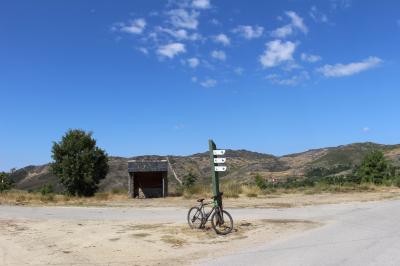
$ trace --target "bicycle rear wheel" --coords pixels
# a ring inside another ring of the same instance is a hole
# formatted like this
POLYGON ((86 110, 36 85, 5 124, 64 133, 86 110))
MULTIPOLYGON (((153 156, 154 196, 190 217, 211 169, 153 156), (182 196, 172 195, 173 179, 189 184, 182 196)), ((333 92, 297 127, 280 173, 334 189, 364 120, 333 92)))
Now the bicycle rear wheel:
POLYGON ((212 226, 216 233, 221 235, 225 235, 229 233, 233 230, 233 220, 231 216, 227 211, 223 210, 221 211, 215 211, 211 218, 211 222, 212 226))
POLYGON ((192 207, 189 211, 187 216, 187 220, 190 228, 194 229, 198 229, 201 228, 203 219, 203 215, 201 211, 198 207, 192 207))

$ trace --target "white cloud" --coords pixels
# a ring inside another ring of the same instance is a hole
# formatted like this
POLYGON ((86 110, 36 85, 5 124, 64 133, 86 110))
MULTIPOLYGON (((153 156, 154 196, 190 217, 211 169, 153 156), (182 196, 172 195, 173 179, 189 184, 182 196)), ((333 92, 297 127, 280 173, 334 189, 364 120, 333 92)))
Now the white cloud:
POLYGON ((244 69, 240 67, 236 67, 234 70, 234 72, 235 74, 240 76, 241 75, 243 74, 244 70, 244 69))
POLYGON ((363 127, 362 130, 364 132, 369 132, 370 130, 370 128, 368 127, 363 127))
POLYGON ((214 79, 207 79, 200 83, 201 86, 208 88, 213 87, 217 85, 217 81, 214 79))
POLYGON ((271 83, 279 85, 292 86, 298 85, 299 84, 310 79, 309 73, 306 71, 302 71, 300 74, 291 76, 292 77, 286 78, 282 78, 278 75, 275 74, 271 74, 267 76, 266 75, 266 79, 270 81, 271 83))
POLYGON ((243 37, 247 39, 252 39, 261 37, 263 33, 264 29, 263 27, 257 25, 253 27, 254 26, 245 25, 241 25, 232 30, 235 33, 237 33, 243 37))
POLYGON ((214 35, 214 40, 219 43, 223 44, 224 46, 228 46, 230 44, 230 40, 228 36, 224 34, 219 34, 215 36, 214 35))
POLYGON ((167 58, 172 58, 177 54, 186 52, 185 45, 181 43, 172 43, 170 44, 169 44, 161 46, 157 49, 157 53, 162 56, 169 57, 167 58))
POLYGON ((333 10, 340 9, 346 9, 350 7, 351 7, 352 3, 352 0, 331 0, 331 7, 333 10))
POLYGON ((272 32, 272 36, 279 38, 285 38, 287 36, 291 35, 293 33, 293 29, 291 25, 290 24, 282 27, 278 28, 272 32))
POLYGON ((196 68, 199 64, 200 62, 198 58, 193 58, 195 57, 187 59, 187 61, 188 65, 192 68, 196 68))
POLYGON ((216 59, 223 61, 226 60, 226 55, 224 51, 219 50, 215 50, 211 52, 211 56, 216 59))
POLYGON ((221 25, 221 23, 216 19, 214 18, 210 20, 210 23, 217 26, 221 25))
POLYGON ((180 123, 181 124, 177 124, 173 127, 174 129, 175 130, 180 130, 185 128, 185 125, 180 123))
POLYGON ((312 63, 314 63, 319 61, 323 58, 319 57, 321 56, 309 54, 303 53, 301 55, 301 59, 304 61, 312 63))
POLYGON ((326 65, 318 69, 317 70, 317 71, 322 73, 325 77, 340 77, 353 75, 372 68, 377 66, 383 62, 380 58, 376 57, 370 57, 360 62, 356 62, 347 64, 326 65))
POLYGON ((316 6, 313 6, 310 8, 309 15, 315 22, 321 22, 326 23, 328 22, 328 18, 327 15, 319 11, 316 6))
POLYGON ((177 39, 178 40, 187 40, 194 41, 199 40, 202 38, 200 34, 196 33, 189 34, 187 30, 183 29, 179 29, 175 30, 167 28, 160 27, 156 27, 156 30, 160 32, 164 32, 177 39))
POLYGON ((308 33, 308 29, 304 23, 302 18, 295 13, 296 12, 290 11, 285 12, 285 14, 291 18, 291 23, 293 26, 293 27, 298 29, 304 33, 308 33))
POLYGON ((195 76, 194 75, 191 79, 192 82, 196 83, 198 80, 199 79, 195 76))
POLYGON ((194 11, 188 12, 187 10, 183 9, 174 9, 167 12, 169 16, 170 21, 173 26, 177 28, 196 29, 199 23, 197 18, 199 14, 199 12, 194 11))
POLYGON ((264 53, 264 54, 261 55, 259 59, 261 63, 264 68, 277 66, 278 65, 283 62, 293 60, 293 54, 295 50, 297 45, 294 43, 289 41, 283 42, 280 40, 276 40, 266 43, 267 48, 264 53))
POLYGON ((212 6, 211 5, 209 0, 193 0, 192 3, 192 7, 199 9, 208 9, 212 6))
POLYGON ((147 55, 149 53, 147 48, 143 47, 140 47, 136 49, 141 52, 142 52, 142 53, 147 55))
POLYGON ((285 14, 291 19, 290 23, 284 26, 278 28, 271 33, 272 36, 278 38, 284 38, 292 34, 293 34, 295 29, 299 30, 305 34, 309 33, 308 32, 308 28, 304 23, 302 18, 294 12, 292 11, 286 11, 285 14))
POLYGON ((128 25, 124 24, 125 23, 119 24, 119 30, 123 32, 135 34, 141 34, 145 28, 146 27, 146 23, 145 19, 141 18, 131 21, 128 25))

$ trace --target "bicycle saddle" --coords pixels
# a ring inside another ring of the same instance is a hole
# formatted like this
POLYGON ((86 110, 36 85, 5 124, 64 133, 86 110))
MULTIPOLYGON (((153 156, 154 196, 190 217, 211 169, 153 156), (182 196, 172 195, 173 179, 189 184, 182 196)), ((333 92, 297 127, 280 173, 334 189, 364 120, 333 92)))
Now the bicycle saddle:
POLYGON ((198 199, 197 202, 203 202, 204 200, 204 198, 200 199, 198 199))

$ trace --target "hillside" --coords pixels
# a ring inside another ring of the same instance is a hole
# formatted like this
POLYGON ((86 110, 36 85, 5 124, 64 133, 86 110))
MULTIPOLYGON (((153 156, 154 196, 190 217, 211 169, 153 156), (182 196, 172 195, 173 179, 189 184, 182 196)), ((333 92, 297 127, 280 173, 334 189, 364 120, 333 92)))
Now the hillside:
MULTIPOLYGON (((331 169, 341 165, 341 170, 346 169, 351 169, 360 163, 365 154, 374 149, 382 150, 387 158, 395 165, 400 166, 400 145, 384 145, 372 143, 356 143, 352 144, 311 150, 305 152, 287 155, 281 157, 244 150, 227 150, 226 154, 228 170, 222 177, 223 179, 236 180, 240 182, 247 182, 252 181, 255 175, 259 174, 267 178, 273 177, 283 179, 292 176, 303 177, 307 170, 313 168, 320 168, 331 169)), ((56 177, 51 173, 49 164, 38 166, 27 166, 16 171, 11 175, 16 184, 16 188, 26 190, 35 190, 48 183, 53 184, 57 191, 61 191, 62 187, 58 182, 56 177)), ((200 177, 200 182, 207 182, 210 173, 209 156, 207 152, 185 156, 168 156, 171 163, 178 176, 182 177, 190 170, 200 177)), ((106 191, 116 188, 126 188, 128 175, 127 170, 127 161, 133 159, 137 160, 148 159, 165 159, 165 156, 150 155, 148 156, 140 156, 128 158, 120 157, 110 157, 110 170, 108 175, 100 184, 100 190, 106 191)), ((172 187, 176 185, 176 181, 171 174, 169 180, 172 187)))

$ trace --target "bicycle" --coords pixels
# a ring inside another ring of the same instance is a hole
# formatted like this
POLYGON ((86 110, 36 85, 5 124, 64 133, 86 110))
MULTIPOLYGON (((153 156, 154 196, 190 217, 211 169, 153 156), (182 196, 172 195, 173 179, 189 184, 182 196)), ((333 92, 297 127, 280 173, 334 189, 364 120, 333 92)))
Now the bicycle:
POLYGON ((224 235, 228 234, 232 231, 233 227, 233 220, 231 216, 227 211, 223 210, 223 207, 218 204, 218 197, 220 197, 224 194, 222 192, 217 196, 211 197, 212 201, 210 202, 204 203, 204 198, 196 200, 199 202, 199 206, 192 207, 189 211, 187 217, 188 223, 190 228, 194 229, 198 229, 203 228, 210 218, 212 227, 217 234, 224 235), (204 208, 206 206, 211 204, 213 205, 211 211, 207 213, 204 208))

